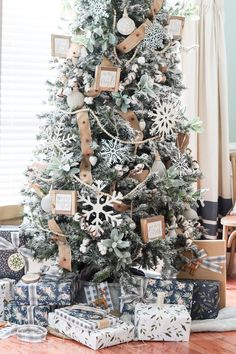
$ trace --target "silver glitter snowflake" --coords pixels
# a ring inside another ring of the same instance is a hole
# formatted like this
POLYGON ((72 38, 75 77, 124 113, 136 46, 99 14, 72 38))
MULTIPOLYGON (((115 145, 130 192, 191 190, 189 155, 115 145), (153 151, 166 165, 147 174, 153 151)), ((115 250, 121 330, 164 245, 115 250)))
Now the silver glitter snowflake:
POLYGON ((102 18, 108 18, 109 16, 107 9, 108 11, 108 5, 109 5, 111 1, 109 0, 89 0, 89 12, 90 16, 92 16, 95 23, 99 23, 102 18))
POLYGON ((127 156, 129 156, 130 148, 129 146, 121 144, 116 140, 107 140, 103 139, 101 142, 102 147, 100 153, 101 155, 106 161, 109 166, 116 165, 114 164, 125 162, 123 161, 127 159, 127 156))
POLYGON ((80 200, 83 204, 82 216, 83 216, 85 220, 91 224, 93 231, 93 236, 98 237, 104 233, 102 226, 104 221, 108 222, 114 227, 119 226, 122 222, 121 215, 114 213, 113 204, 121 202, 123 195, 119 192, 115 192, 110 196, 103 196, 102 192, 106 186, 102 181, 98 180, 92 185, 97 189, 97 193, 95 198, 91 198, 90 195, 85 194, 80 196, 80 200))
POLYGON ((159 48, 163 48, 164 47, 164 43, 165 41, 168 37, 166 32, 162 25, 157 21, 154 21, 151 25, 147 27, 143 43, 145 46, 153 50, 155 50, 159 48))
POLYGON ((152 112, 147 113, 152 119, 153 123, 151 127, 150 134, 154 136, 158 134, 163 141, 167 136, 172 135, 175 131, 176 123, 178 122, 180 113, 179 110, 177 101, 176 103, 175 103, 171 101, 163 101, 157 100, 155 104, 155 107, 152 112))
POLYGON ((188 161, 186 155, 187 154, 182 154, 179 152, 176 157, 172 157, 172 165, 180 177, 183 177, 184 175, 188 175, 191 171, 189 167, 188 161))

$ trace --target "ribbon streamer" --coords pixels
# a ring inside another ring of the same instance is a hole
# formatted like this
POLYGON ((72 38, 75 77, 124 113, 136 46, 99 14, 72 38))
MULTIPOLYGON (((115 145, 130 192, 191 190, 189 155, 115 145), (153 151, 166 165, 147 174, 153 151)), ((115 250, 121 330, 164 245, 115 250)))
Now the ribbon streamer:
POLYGON ((222 255, 216 256, 208 256, 205 250, 201 249, 198 253, 198 257, 196 258, 191 259, 190 264, 186 266, 190 268, 190 274, 194 274, 196 270, 200 267, 217 273, 222 273, 223 266, 221 265, 226 263, 226 256, 222 255))
POLYGON ((9 250, 13 251, 15 250, 25 258, 33 258, 33 254, 32 251, 27 248, 23 246, 20 246, 20 237, 18 232, 11 232, 11 241, 12 242, 8 241, 2 237, 0 237, 0 251, 9 250))

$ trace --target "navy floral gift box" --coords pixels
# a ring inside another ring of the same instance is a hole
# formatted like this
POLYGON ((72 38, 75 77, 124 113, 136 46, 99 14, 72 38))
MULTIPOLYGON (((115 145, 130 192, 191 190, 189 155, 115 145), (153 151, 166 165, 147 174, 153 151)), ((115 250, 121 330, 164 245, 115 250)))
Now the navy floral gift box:
POLYGON ((146 290, 147 294, 152 294, 156 298, 158 296, 158 292, 165 292, 165 304, 176 304, 185 306, 189 313, 191 313, 192 305, 193 290, 194 284, 190 282, 183 282, 173 279, 169 280, 157 279, 148 279, 147 284, 146 290))
POLYGON ((196 281, 191 280, 192 283, 194 283, 193 296, 193 301, 191 314, 192 320, 196 320, 213 319, 217 317, 219 312, 220 288, 220 282, 216 281, 208 280, 194 280, 196 281))

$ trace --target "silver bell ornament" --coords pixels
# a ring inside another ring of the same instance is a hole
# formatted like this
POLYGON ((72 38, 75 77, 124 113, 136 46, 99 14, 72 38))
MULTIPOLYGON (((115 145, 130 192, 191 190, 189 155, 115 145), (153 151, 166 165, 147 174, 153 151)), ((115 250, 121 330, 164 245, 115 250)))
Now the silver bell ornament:
POLYGON ((52 199, 51 194, 47 194, 49 195, 44 196, 41 201, 41 207, 46 213, 50 213, 51 211, 52 203, 52 199))
POLYGON ((191 205, 186 205, 186 207, 183 213, 184 217, 188 220, 198 220, 199 218, 199 217, 196 211, 189 206, 191 205))
POLYGON ((123 14, 122 18, 117 22, 117 29, 119 33, 126 36, 132 33, 136 28, 135 22, 128 16, 127 8, 125 8, 123 14))
POLYGON ((166 168, 164 164, 161 160, 159 153, 157 152, 155 156, 155 160, 152 167, 152 172, 157 174, 160 178, 164 178, 166 175, 166 168))
POLYGON ((71 95, 67 96, 67 103, 71 111, 82 108, 84 104, 84 95, 80 92, 76 90, 74 90, 71 95))

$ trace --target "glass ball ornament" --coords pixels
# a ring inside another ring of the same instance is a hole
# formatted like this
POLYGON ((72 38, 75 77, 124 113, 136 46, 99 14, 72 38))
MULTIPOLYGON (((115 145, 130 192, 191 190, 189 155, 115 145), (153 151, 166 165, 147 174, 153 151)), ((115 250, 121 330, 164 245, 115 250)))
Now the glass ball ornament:
POLYGON ((117 29, 119 33, 126 36, 132 33, 136 28, 135 22, 131 19, 128 15, 127 9, 125 7, 122 18, 117 22, 117 29))
POLYGON ((46 196, 42 198, 41 203, 41 207, 43 210, 44 211, 48 213, 52 212, 51 211, 52 203, 52 199, 50 194, 46 195, 46 196))

